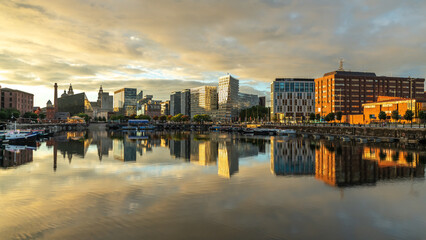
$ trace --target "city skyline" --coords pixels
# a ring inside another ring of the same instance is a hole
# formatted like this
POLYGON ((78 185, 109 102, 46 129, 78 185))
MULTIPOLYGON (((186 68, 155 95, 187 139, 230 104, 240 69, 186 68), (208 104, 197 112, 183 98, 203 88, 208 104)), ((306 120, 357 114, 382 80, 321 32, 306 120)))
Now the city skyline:
POLYGON ((53 83, 58 82, 60 92, 71 83, 76 92, 85 92, 90 100, 96 99, 98 89, 101 84, 105 91, 112 92, 123 87, 138 88, 165 101, 173 90, 186 89, 208 85, 217 85, 217 79, 229 72, 239 79, 241 92, 269 96, 270 84, 276 77, 301 77, 318 78, 325 72, 337 70, 339 57, 345 58, 345 69, 356 71, 371 71, 380 75, 424 78, 426 71, 422 65, 426 58, 421 50, 425 48, 423 32, 425 28, 423 12, 426 8, 426 3, 419 1, 373 1, 367 2, 287 1, 272 0, 266 1, 244 1, 210 2, 168 1, 148 2, 131 0, 123 2, 87 1, 68 1, 56 2, 39 0, 35 1, 1 1, 0 6, 0 19, 3 23, 0 33, 0 84, 4 87, 14 88, 35 94, 35 105, 43 107, 49 99, 53 99, 52 89, 53 83))

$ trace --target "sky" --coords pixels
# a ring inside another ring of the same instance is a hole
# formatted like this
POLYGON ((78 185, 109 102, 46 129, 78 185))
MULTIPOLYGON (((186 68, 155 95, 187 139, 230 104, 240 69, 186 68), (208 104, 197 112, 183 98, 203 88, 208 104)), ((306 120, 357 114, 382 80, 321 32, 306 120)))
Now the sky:
POLYGON ((0 83, 2 87, 13 87, 35 94, 35 105, 44 107, 48 99, 53 99, 53 83, 58 82, 60 92, 72 84, 75 92, 85 92, 91 101, 96 101, 96 93, 102 84, 104 91, 112 92, 123 87, 133 87, 153 95, 155 99, 166 100, 172 91, 205 85, 217 85, 219 77, 229 73, 240 79, 240 91, 269 97, 270 82, 279 77, 321 77, 324 73, 337 70, 340 57, 345 61, 345 70, 374 72, 379 75, 425 78, 426 74, 426 1, 422 0, 263 0, 152 0, 0 0, 0 83))

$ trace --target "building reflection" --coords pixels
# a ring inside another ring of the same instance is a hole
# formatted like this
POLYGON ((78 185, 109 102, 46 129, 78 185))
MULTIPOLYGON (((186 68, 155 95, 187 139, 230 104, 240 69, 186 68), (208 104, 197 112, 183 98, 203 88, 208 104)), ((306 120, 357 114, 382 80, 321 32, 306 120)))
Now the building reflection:
POLYGON ((49 146, 53 146, 55 147, 54 151, 59 151, 64 158, 68 158, 70 163, 74 155, 79 157, 84 158, 90 145, 92 141, 92 138, 89 138, 87 132, 66 132, 51 139, 47 144, 49 146))
POLYGON ((239 159, 247 157, 256 156, 260 153, 265 153, 267 140, 263 139, 249 138, 242 136, 232 136, 226 135, 225 137, 218 134, 212 134, 208 135, 200 134, 191 134, 179 134, 170 136, 170 141, 169 143, 171 156, 195 164, 203 166, 218 166, 218 175, 229 178, 239 170, 239 159))
POLYGON ((301 139, 286 140, 282 138, 276 137, 271 137, 271 154, 270 169, 273 174, 278 175, 315 175, 315 146, 309 140, 301 139))
POLYGON ((25 146, 5 145, 4 149, 0 150, 0 167, 5 168, 15 167, 29 163, 33 161, 33 149, 25 146))
POLYGON ((416 178, 420 177, 424 177, 424 167, 419 160, 419 154, 402 150, 372 146, 364 146, 331 142, 320 142, 318 149, 316 149, 315 164, 315 177, 320 180, 332 186, 341 187, 360 185, 374 185, 377 181, 393 179, 399 179, 412 177, 416 178))

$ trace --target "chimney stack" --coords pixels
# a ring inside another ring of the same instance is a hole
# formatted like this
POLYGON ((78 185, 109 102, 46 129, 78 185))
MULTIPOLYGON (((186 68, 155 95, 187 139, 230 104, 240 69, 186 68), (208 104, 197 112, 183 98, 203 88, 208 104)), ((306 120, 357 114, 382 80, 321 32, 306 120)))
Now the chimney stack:
POLYGON ((58 87, 57 83, 55 83, 54 86, 54 103, 55 113, 59 112, 58 111, 58 87))

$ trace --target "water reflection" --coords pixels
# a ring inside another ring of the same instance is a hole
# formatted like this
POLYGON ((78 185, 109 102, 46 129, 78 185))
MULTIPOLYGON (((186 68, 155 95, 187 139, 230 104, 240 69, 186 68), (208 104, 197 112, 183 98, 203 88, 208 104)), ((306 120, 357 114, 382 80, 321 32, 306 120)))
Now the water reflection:
MULTIPOLYGON (((96 147, 99 161, 112 156, 112 159, 124 162, 137 162, 142 160, 145 153, 152 152, 154 148, 167 148, 170 156, 175 159, 201 166, 212 166, 217 167, 217 175, 229 178, 240 171, 240 159, 267 153, 266 146, 270 143, 270 169, 273 175, 288 176, 311 176, 332 186, 340 187, 360 185, 373 185, 380 180, 424 177, 424 166, 422 162, 420 151, 406 149, 400 145, 384 144, 357 145, 352 143, 317 141, 306 139, 289 139, 281 137, 262 137, 237 135, 182 132, 158 132, 130 133, 98 131, 100 132, 69 132, 58 135, 48 140, 45 145, 53 151, 53 171, 57 170, 58 153, 71 164, 73 157, 84 158, 90 146, 96 147)), ((33 147, 11 146, 5 145, 1 151, 0 161, 2 168, 15 167, 33 161, 33 147)))
POLYGON ((334 142, 321 142, 316 145, 315 176, 316 178, 332 186, 341 187, 360 185, 372 185, 381 180, 394 180, 414 177, 415 178, 424 177, 424 166, 420 162, 419 153, 412 152, 395 147, 394 149, 369 145, 357 145, 334 142))
POLYGON ((8 145, 3 148, 5 149, 0 150, 0 166, 3 168, 17 167, 18 166, 29 163, 33 161, 33 147, 21 146, 12 145, 8 145))

